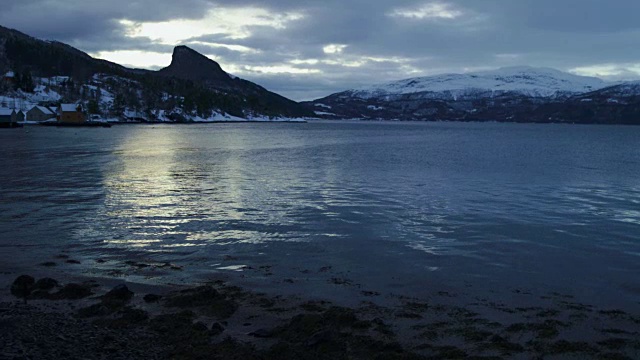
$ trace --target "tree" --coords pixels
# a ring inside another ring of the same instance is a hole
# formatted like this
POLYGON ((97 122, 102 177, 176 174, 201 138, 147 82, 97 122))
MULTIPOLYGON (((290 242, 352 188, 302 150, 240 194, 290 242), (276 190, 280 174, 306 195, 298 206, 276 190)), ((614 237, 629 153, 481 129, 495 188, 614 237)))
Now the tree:
POLYGON ((93 100, 89 100, 87 104, 87 110, 89 114, 99 114, 101 113, 100 108, 98 102, 92 99, 93 100))
POLYGON ((125 109, 126 105, 126 99, 123 93, 119 92, 115 94, 115 95, 113 106, 114 115, 122 115, 125 109))
POLYGON ((95 100, 99 103, 102 97, 102 91, 100 87, 99 86, 96 88, 95 95, 95 100))
POLYGON ((27 72, 23 74, 22 85, 22 89, 27 92, 32 93, 33 93, 34 89, 35 89, 35 85, 30 71, 27 71, 27 72))

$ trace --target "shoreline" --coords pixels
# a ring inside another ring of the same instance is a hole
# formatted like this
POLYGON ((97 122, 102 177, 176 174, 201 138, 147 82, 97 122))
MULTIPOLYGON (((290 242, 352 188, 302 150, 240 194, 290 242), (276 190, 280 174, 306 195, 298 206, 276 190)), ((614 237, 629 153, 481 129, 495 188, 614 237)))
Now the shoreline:
POLYGON ((601 308, 579 302, 569 294, 536 294, 514 289, 512 297, 499 302, 478 297, 473 302, 441 289, 432 289, 433 296, 427 299, 398 295, 391 297, 364 290, 356 305, 349 306, 320 298, 302 295, 276 295, 282 288, 268 294, 240 287, 228 277, 221 276, 199 284, 141 284, 120 279, 64 273, 56 269, 39 267, 32 270, 35 280, 49 275, 60 282, 58 286, 30 298, 26 304, 11 294, 11 284, 20 273, 8 271, 0 275, 0 326, 5 334, 0 339, 0 359, 109 358, 190 359, 194 358, 295 359, 377 358, 382 359, 481 358, 488 359, 549 357, 553 358, 634 359, 640 355, 640 314, 601 308), (121 287, 125 285, 132 296, 109 299, 108 292, 121 287), (92 293, 68 297, 69 284, 88 290, 92 293), (147 302, 144 297, 150 294, 162 296, 157 302, 147 302), (54 332, 41 330, 61 328, 54 332))

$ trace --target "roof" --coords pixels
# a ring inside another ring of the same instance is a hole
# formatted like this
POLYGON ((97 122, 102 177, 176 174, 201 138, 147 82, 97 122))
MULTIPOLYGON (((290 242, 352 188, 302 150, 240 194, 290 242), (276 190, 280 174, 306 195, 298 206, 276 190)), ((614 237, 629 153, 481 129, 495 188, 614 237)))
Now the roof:
POLYGON ((74 104, 61 104, 61 111, 64 112, 76 112, 77 110, 78 105, 74 104))
POLYGON ((9 116, 13 114, 15 110, 13 109, 4 108, 0 108, 0 116, 9 116))
POLYGON ((36 106, 33 108, 38 108, 42 113, 50 115, 55 115, 54 111, 46 107, 42 106, 36 106))

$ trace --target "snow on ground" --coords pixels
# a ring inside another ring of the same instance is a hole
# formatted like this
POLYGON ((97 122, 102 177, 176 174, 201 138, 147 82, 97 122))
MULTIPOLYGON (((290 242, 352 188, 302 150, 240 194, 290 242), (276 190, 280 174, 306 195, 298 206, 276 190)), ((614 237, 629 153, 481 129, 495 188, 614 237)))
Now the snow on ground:
POLYGON ((338 116, 334 113, 319 111, 314 111, 315 114, 320 116, 324 115, 329 116, 338 116))
POLYGON ((61 100, 62 96, 58 93, 47 86, 43 85, 37 85, 35 89, 33 94, 26 93, 25 96, 33 102, 56 102, 61 100))
POLYGON ((55 77, 45 78, 39 78, 40 83, 44 85, 51 86, 59 86, 63 83, 70 80, 70 77, 66 76, 53 76, 55 77))
POLYGON ((24 112, 29 110, 38 103, 20 96, 0 96, 0 107, 2 107, 20 110, 24 112))
POLYGON ((506 92, 515 92, 534 97, 552 97, 560 94, 589 92, 604 88, 610 85, 603 80, 598 78, 580 76, 548 68, 520 67, 510 67, 497 70, 462 74, 448 74, 402 80, 381 85, 376 85, 353 90, 352 94, 363 99, 388 95, 408 94, 422 92, 450 92, 455 98, 479 91, 506 92))
POLYGON ((231 122, 238 121, 248 121, 245 119, 233 116, 228 114, 215 113, 210 116, 211 117, 205 118, 203 118, 199 116, 194 117, 193 120, 195 122, 210 122, 227 121, 231 122))
POLYGON ((113 94, 107 90, 101 89, 101 95, 100 104, 108 107, 112 105, 114 101, 115 98, 113 94))

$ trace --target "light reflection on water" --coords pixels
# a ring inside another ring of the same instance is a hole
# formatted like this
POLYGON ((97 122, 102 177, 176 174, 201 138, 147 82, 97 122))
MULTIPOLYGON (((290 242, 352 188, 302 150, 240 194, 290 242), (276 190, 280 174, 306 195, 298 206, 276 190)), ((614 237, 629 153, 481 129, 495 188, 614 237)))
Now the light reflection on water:
POLYGON ((636 144, 640 129, 619 127, 584 127, 480 124, 318 124, 299 125, 135 126, 96 131, 33 128, 27 133, 0 134, 2 192, 0 233, 4 264, 34 263, 54 252, 69 251, 88 259, 99 257, 120 261, 131 258, 185 264, 185 272, 195 277, 241 265, 219 262, 230 254, 244 265, 268 264, 278 266, 283 274, 295 267, 318 268, 329 265, 349 272, 360 281, 384 287, 390 275, 419 281, 423 278, 447 282, 484 280, 480 284, 540 284, 544 286, 572 287, 577 292, 587 293, 604 289, 616 294, 639 280, 629 279, 628 273, 640 272, 640 151, 636 144), (26 245, 34 249, 29 255, 17 250, 26 245))

